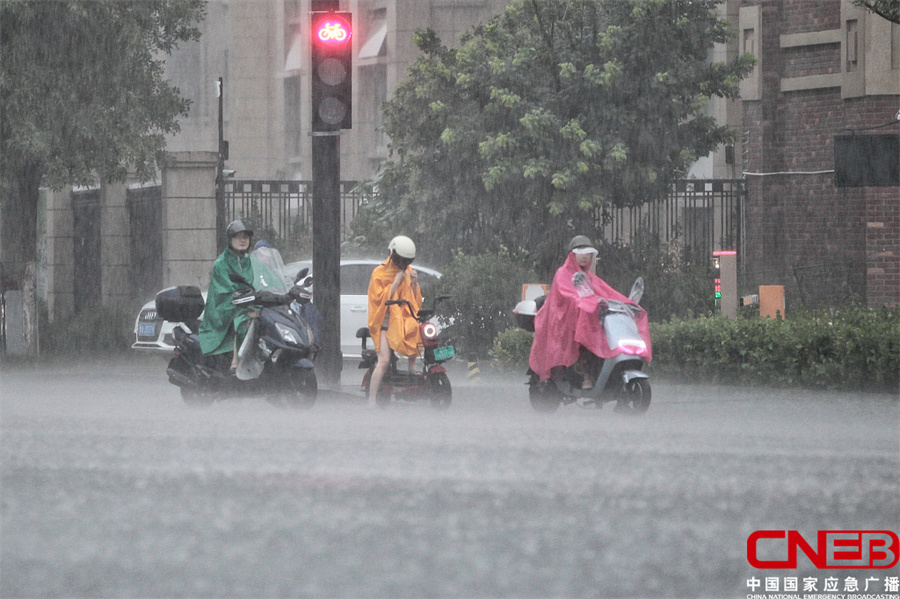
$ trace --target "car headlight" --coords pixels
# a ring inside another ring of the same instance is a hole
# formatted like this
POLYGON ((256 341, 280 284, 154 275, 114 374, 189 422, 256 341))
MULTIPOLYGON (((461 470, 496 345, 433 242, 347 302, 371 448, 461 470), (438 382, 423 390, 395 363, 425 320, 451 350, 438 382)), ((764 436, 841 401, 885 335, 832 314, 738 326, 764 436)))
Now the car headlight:
POLYGON ((279 323, 275 323, 275 327, 282 339, 287 343, 299 346, 301 345, 301 341, 299 337, 296 332, 292 329, 286 326, 279 323))

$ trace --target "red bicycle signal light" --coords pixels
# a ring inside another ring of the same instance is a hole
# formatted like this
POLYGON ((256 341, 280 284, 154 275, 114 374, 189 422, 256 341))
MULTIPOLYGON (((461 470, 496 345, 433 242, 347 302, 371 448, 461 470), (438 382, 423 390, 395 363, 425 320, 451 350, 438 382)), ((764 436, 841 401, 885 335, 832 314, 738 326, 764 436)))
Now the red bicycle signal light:
POLYGON ((319 22, 315 35, 319 42, 332 45, 343 44, 349 42, 352 34, 350 26, 344 19, 335 16, 332 18, 326 19, 319 22))
POLYGON ((351 111, 352 103, 352 14, 348 12, 313 12, 311 18, 312 126, 313 131, 336 131, 342 129, 350 129, 352 125, 351 111))

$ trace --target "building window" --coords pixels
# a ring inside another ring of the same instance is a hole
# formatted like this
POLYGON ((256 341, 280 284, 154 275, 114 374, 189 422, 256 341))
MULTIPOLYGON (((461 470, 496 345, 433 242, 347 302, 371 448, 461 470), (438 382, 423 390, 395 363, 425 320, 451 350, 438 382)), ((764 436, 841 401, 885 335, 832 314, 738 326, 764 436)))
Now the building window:
POLYGON ((848 20, 846 23, 846 72, 852 72, 858 70, 858 46, 859 42, 858 35, 858 20, 848 20))
POLYGON ((284 78, 284 110, 285 136, 286 152, 289 157, 296 157, 300 155, 302 138, 301 135, 301 125, 302 121, 301 114, 302 105, 301 90, 301 77, 298 76, 284 78))
POLYGON ((753 54, 755 57, 757 54, 756 50, 755 37, 755 29, 745 29, 743 39, 744 37, 744 43, 743 52, 753 54))

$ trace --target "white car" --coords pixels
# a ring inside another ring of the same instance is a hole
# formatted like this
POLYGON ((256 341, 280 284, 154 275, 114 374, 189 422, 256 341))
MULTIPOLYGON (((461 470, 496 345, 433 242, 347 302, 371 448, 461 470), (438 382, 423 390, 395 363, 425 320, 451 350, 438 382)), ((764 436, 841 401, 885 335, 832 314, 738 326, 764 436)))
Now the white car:
MULTIPOLYGON (((356 260, 342 260, 340 264, 341 308, 341 332, 340 337, 341 351, 345 357, 359 357, 361 344, 355 333, 359 328, 366 327, 368 322, 368 285, 373 270, 382 261, 367 259, 356 260)), ((143 350, 154 350, 169 353, 174 349, 172 334, 174 327, 179 324, 163 320, 156 314, 155 299, 145 303, 136 319, 134 328, 135 340, 131 348, 143 350)), ((418 274, 418 281, 427 302, 429 286, 441 277, 441 273, 429 268, 413 265, 418 274)), ((302 261, 286 264, 287 273, 295 273, 305 267, 311 268, 311 261, 302 261)), ((207 293, 203 291, 204 301, 207 293)))

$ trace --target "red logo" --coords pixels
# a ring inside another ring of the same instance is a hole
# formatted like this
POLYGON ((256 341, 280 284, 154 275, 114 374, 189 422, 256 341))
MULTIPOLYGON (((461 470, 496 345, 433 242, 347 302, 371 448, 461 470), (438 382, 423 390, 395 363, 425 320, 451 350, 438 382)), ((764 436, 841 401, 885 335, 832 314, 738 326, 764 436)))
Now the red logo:
POLYGON ((798 547, 818 569, 836 569, 843 568, 866 569, 881 569, 890 568, 897 564, 900 557, 900 542, 896 533, 885 530, 838 530, 818 531, 815 550, 797 530, 785 531, 766 530, 753 532, 747 539, 747 559, 751 566, 760 569, 796 569, 798 547), (767 558, 786 557, 786 559, 760 559, 760 552, 767 558))

